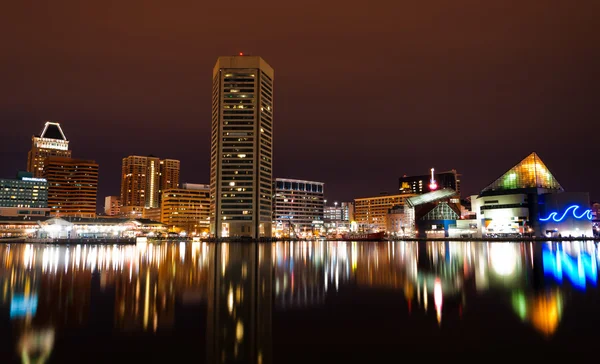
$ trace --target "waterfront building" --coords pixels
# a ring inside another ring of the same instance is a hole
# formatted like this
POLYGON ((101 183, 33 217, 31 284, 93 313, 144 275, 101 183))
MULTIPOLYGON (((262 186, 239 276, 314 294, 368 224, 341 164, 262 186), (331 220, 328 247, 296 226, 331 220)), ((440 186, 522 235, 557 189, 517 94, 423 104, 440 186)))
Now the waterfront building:
POLYGON ((399 179, 399 190, 401 194, 418 194, 427 193, 438 189, 447 188, 451 188, 457 192, 460 197, 460 176, 455 169, 452 170, 438 173, 434 173, 435 184, 432 187, 431 182, 432 177, 431 174, 424 175, 408 176, 405 175, 399 179))
POLYGON ((119 196, 106 196, 105 199, 104 213, 108 216, 119 216, 121 213, 121 201, 119 196))
POLYGON ((461 207, 457 192, 451 188, 445 188, 408 198, 404 206, 404 222, 402 234, 411 236, 432 238, 449 237, 451 231, 457 236, 457 221, 461 219, 461 207))
POLYGON ((161 222, 167 226, 170 232, 185 232, 188 234, 195 235, 209 232, 210 200, 210 186, 203 184, 197 184, 185 183, 181 188, 164 190, 162 198, 163 202, 161 208, 161 222))
POLYGON ((358 198, 354 200, 355 214, 355 219, 359 230, 386 231, 387 223, 387 216, 389 209, 395 206, 403 206, 405 201, 409 197, 414 196, 414 194, 403 194, 399 195, 383 195, 372 197, 358 198))
POLYGON ((121 192, 121 203, 124 208, 124 212, 128 214, 142 212, 143 208, 160 208, 162 190, 179 187, 180 161, 171 159, 163 159, 153 156, 137 156, 133 155, 122 159, 121 192))
POLYGON ((477 227, 479 236, 505 236, 525 234, 539 236, 592 236, 592 214, 588 193, 565 192, 562 187, 536 153, 532 153, 510 169, 476 195, 471 197, 472 209, 477 215, 477 227))
POLYGON ((350 231, 350 225, 352 221, 354 221, 354 202, 343 202, 339 204, 335 201, 333 206, 324 206, 324 222, 325 228, 328 234, 333 234, 335 235, 350 231))
POLYGON ((324 227, 324 183, 320 182, 291 179, 277 178, 274 183, 275 196, 273 209, 276 228, 276 232, 282 236, 304 237, 319 234, 324 227))
POLYGON ((0 215, 5 216, 14 216, 45 215, 49 211, 48 206, 48 184, 46 179, 33 177, 33 173, 27 172, 19 172, 16 179, 0 179, 0 215))
POLYGON ((62 157, 71 157, 71 150, 69 150, 69 143, 59 123, 47 121, 40 135, 32 137, 32 147, 28 154, 27 171, 32 173, 35 178, 43 177, 45 158, 55 156, 62 157))
POLYGON ((274 70, 259 56, 219 56, 213 71, 211 145, 210 195, 211 199, 211 234, 216 237, 234 236, 255 238, 272 236, 272 202, 273 196, 272 183, 273 133, 273 90, 274 70))
POLYGON ((44 177, 48 183, 48 205, 51 215, 58 216, 96 217, 96 204, 98 180, 98 164, 92 160, 75 159, 66 157, 49 157, 45 160, 44 177))

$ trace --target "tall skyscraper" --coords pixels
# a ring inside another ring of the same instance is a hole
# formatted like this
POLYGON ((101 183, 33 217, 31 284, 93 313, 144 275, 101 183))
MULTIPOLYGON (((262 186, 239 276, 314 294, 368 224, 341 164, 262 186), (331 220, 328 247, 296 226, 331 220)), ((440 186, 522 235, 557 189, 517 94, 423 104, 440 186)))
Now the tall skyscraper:
POLYGON ((273 87, 274 71, 260 56, 220 56, 213 70, 210 192, 211 198, 211 234, 217 237, 239 236, 255 238, 272 236, 272 190, 273 126, 273 87))
POLYGON ((96 217, 96 203, 98 179, 98 164, 91 160, 86 160, 63 157, 49 157, 45 160, 44 177, 48 183, 48 206, 51 210, 49 214, 57 216, 90 217, 96 217))
POLYGON ((180 161, 169 159, 162 160, 154 156, 129 156, 122 159, 121 201, 123 212, 127 213, 133 208, 140 212, 142 208, 159 208, 161 198, 162 190, 166 189, 179 187, 179 179, 180 161))
POLYGON ((44 162, 47 157, 55 156, 62 157, 71 157, 71 150, 69 150, 69 142, 62 130, 59 123, 47 121, 40 135, 32 137, 32 147, 28 154, 27 171, 33 173, 33 177, 38 178, 42 177, 44 173, 44 162))

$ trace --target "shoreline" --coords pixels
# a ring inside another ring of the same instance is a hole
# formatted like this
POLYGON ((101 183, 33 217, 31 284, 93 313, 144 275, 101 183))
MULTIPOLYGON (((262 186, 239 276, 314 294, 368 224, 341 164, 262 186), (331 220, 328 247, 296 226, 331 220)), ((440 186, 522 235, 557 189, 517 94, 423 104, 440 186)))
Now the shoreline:
MULTIPOLYGON (((355 240, 333 239, 301 239, 279 238, 246 239, 234 238, 222 238, 218 239, 212 238, 203 239, 197 242, 214 243, 262 243, 285 242, 306 242, 313 241, 336 242, 432 242, 513 242, 560 242, 581 241, 600 242, 600 237, 570 237, 553 238, 531 237, 516 237, 504 238, 496 237, 494 238, 400 238, 376 240, 355 240)), ((81 238, 75 239, 34 239, 12 238, 0 238, 0 244, 16 243, 35 244, 64 245, 82 245, 86 244, 97 245, 136 245, 138 241, 134 238, 102 239, 81 238)), ((192 238, 161 239, 157 238, 147 238, 147 242, 151 243, 167 241, 192 242, 192 238)))

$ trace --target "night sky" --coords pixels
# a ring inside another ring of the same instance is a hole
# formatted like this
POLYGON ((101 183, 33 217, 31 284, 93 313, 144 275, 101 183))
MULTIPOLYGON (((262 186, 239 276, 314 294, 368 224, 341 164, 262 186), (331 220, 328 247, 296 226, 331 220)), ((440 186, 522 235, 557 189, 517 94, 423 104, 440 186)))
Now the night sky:
POLYGON ((212 68, 218 56, 242 53, 262 56, 275 70, 274 177, 307 179, 326 182, 326 199, 340 201, 398 190, 398 176, 427 173, 432 166, 439 171, 455 168, 462 174, 463 196, 475 194, 531 152, 535 150, 567 191, 590 191, 593 199, 600 199, 600 169, 595 161, 600 117, 600 2, 596 0, 558 1, 521 0, 397 1, 177 1, 4 1, 0 13, 0 123, 3 131, 0 146, 0 177, 14 178, 16 171, 25 169, 32 135, 40 133, 45 120, 60 121, 76 158, 95 159, 100 165, 99 210, 106 195, 119 195, 121 158, 132 154, 181 159, 181 182, 208 183, 212 68))

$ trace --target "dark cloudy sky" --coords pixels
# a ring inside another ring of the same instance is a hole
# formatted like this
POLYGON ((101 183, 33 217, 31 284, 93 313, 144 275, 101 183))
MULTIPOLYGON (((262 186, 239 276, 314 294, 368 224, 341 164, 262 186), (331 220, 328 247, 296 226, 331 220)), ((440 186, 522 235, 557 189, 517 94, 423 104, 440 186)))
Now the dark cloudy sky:
POLYGON ((432 167, 443 170, 454 168, 463 174, 463 195, 474 194, 532 151, 536 151, 567 191, 590 191, 594 199, 600 199, 600 170, 596 161, 600 115, 600 2, 596 0, 541 0, 336 1, 318 0, 220 1, 188 0, 153 1, 38 0, 4 2, 0 13, 0 123, 3 131, 0 146, 0 177, 12 177, 18 169, 24 169, 31 136, 40 132, 45 119, 61 121, 75 157, 94 159, 100 164, 100 202, 105 195, 118 194, 121 157, 133 154, 181 159, 183 182, 208 183, 209 166, 211 70, 218 56, 243 52, 262 56, 275 70, 275 176, 325 181, 328 200, 345 200, 397 189, 399 175, 424 174, 432 167))

